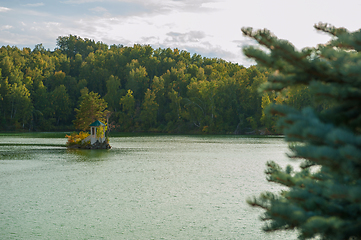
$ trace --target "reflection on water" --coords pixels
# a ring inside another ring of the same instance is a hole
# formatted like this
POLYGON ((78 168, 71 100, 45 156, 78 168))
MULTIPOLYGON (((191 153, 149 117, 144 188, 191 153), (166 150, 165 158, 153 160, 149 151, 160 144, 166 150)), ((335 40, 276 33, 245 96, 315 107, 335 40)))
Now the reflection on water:
POLYGON ((74 159, 74 161, 80 161, 78 162, 85 161, 83 162, 90 161, 105 161, 108 159, 109 153, 110 150, 103 150, 105 149, 99 150, 93 150, 73 149, 67 149, 67 154, 69 155, 70 159, 74 159))
POLYGON ((279 233, 268 235, 260 231, 262 224, 259 220, 260 211, 247 206, 245 199, 266 190, 271 191, 279 191, 278 187, 265 181, 264 168, 266 160, 275 160, 282 165, 289 163, 284 153, 288 148, 281 138, 225 136, 137 136, 111 137, 112 150, 88 150, 66 149, 63 144, 67 141, 63 136, 55 137, 50 134, 40 136, 0 135, 0 234, 0 239, 161 239, 292 239, 289 234, 279 233))

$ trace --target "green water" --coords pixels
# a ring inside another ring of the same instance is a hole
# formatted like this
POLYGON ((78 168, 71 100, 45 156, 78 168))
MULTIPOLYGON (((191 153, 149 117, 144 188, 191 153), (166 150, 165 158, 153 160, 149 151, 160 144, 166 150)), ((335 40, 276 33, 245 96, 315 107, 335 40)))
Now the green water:
POLYGON ((281 189, 276 185, 266 182, 264 172, 266 160, 275 160, 283 166, 290 163, 285 154, 287 147, 282 138, 270 137, 212 136, 141 136, 111 137, 110 142, 113 148, 109 150, 69 150, 64 147, 65 141, 65 134, 40 133, 42 134, 0 134, 0 239, 287 239, 296 239, 295 235, 284 233, 265 234, 261 230, 263 223, 258 220, 262 210, 249 207, 246 203, 246 199, 266 190, 276 192, 281 189))

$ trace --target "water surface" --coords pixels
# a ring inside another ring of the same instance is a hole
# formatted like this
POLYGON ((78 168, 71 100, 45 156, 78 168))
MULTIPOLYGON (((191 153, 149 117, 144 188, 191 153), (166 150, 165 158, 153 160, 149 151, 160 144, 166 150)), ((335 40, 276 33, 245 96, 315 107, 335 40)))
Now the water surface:
POLYGON ((262 210, 249 207, 246 203, 246 199, 267 190, 276 192, 280 190, 279 186, 266 182, 264 172, 266 160, 274 160, 284 166, 290 162, 285 155, 287 147, 282 138, 272 137, 210 136, 132 136, 111 138, 112 150, 69 150, 64 147, 65 141, 64 134, 55 135, 43 133, 35 134, 0 135, 0 239, 282 239, 296 239, 295 235, 284 233, 264 234, 261 229, 263 224, 259 219, 262 210))

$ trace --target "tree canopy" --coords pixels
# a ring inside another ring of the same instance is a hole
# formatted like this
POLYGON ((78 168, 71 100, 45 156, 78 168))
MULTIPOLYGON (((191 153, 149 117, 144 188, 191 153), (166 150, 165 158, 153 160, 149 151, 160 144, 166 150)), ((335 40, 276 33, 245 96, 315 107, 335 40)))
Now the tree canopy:
POLYGON ((278 39, 267 30, 254 31, 250 28, 242 28, 243 33, 254 39, 269 51, 263 51, 256 47, 250 47, 243 49, 246 55, 256 60, 258 64, 274 70, 268 82, 264 87, 265 91, 283 91, 291 87, 294 92, 291 101, 298 102, 291 107, 284 105, 273 105, 268 109, 272 113, 281 116, 278 122, 279 127, 285 135, 285 140, 290 143, 292 153, 291 158, 300 159, 300 170, 294 170, 290 165, 283 169, 273 161, 268 162, 266 172, 268 181, 280 184, 287 188, 279 194, 274 194, 269 192, 263 193, 260 197, 249 200, 249 205, 264 208, 265 213, 262 219, 268 223, 264 226, 264 231, 287 230, 298 230, 300 239, 309 239, 317 236, 323 239, 361 239, 361 135, 361 40, 361 31, 350 32, 343 28, 338 28, 325 24, 320 23, 314 27, 320 31, 331 35, 332 39, 329 43, 320 45, 316 48, 306 48, 299 51, 287 41, 278 39), (326 108, 322 111, 318 111, 317 107, 305 107, 300 105, 296 98, 308 93, 307 88, 313 97, 322 104, 328 103, 326 108))
POLYGON ((107 104, 104 99, 101 99, 98 93, 91 92, 89 93, 87 88, 81 89, 81 94, 80 98, 79 107, 75 109, 76 113, 76 118, 73 122, 75 127, 80 130, 84 131, 89 129, 89 125, 95 121, 98 120, 104 123, 106 119, 108 112, 106 109, 107 108, 107 104))
MULTIPOLYGON (((10 131, 15 130, 47 131, 58 130, 73 130, 73 122, 76 117, 82 89, 87 88, 89 92, 97 93, 100 99, 104 99, 112 113, 109 120, 115 131, 151 131, 185 133, 258 134, 260 129, 264 132, 275 132, 275 118, 266 116, 264 108, 268 103, 283 102, 300 107, 315 104, 307 89, 294 90, 290 89, 281 94, 270 92, 259 94, 258 87, 267 80, 269 69, 256 66, 245 67, 216 58, 208 58, 179 49, 154 49, 150 46, 136 44, 132 46, 114 45, 109 46, 103 43, 70 35, 57 37, 57 48, 53 51, 47 50, 39 43, 34 49, 5 46, 0 48, 0 130, 10 131)), ((323 109, 324 105, 319 105, 319 112, 323 109)))

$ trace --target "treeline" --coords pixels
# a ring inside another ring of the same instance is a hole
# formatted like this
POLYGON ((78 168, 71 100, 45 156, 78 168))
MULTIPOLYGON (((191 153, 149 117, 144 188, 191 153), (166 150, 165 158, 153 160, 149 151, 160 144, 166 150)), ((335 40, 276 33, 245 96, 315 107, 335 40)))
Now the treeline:
POLYGON ((82 88, 97 93, 106 101, 111 114, 109 120, 114 131, 149 131, 186 133, 195 132, 233 134, 253 133, 260 129, 271 132, 275 132, 274 123, 275 119, 264 112, 265 107, 272 102, 285 102, 298 108, 314 104, 312 96, 306 87, 290 89, 283 94, 269 93, 258 93, 258 87, 267 81, 269 71, 253 66, 248 68, 216 58, 207 58, 176 49, 154 49, 148 45, 136 45, 129 47, 118 45, 109 46, 103 43, 70 35, 57 38, 57 48, 53 51, 47 50, 40 44, 33 49, 4 46, 0 48, 0 130, 5 131, 23 130, 40 131, 73 130, 72 121, 76 118, 74 109, 78 106, 82 88))

